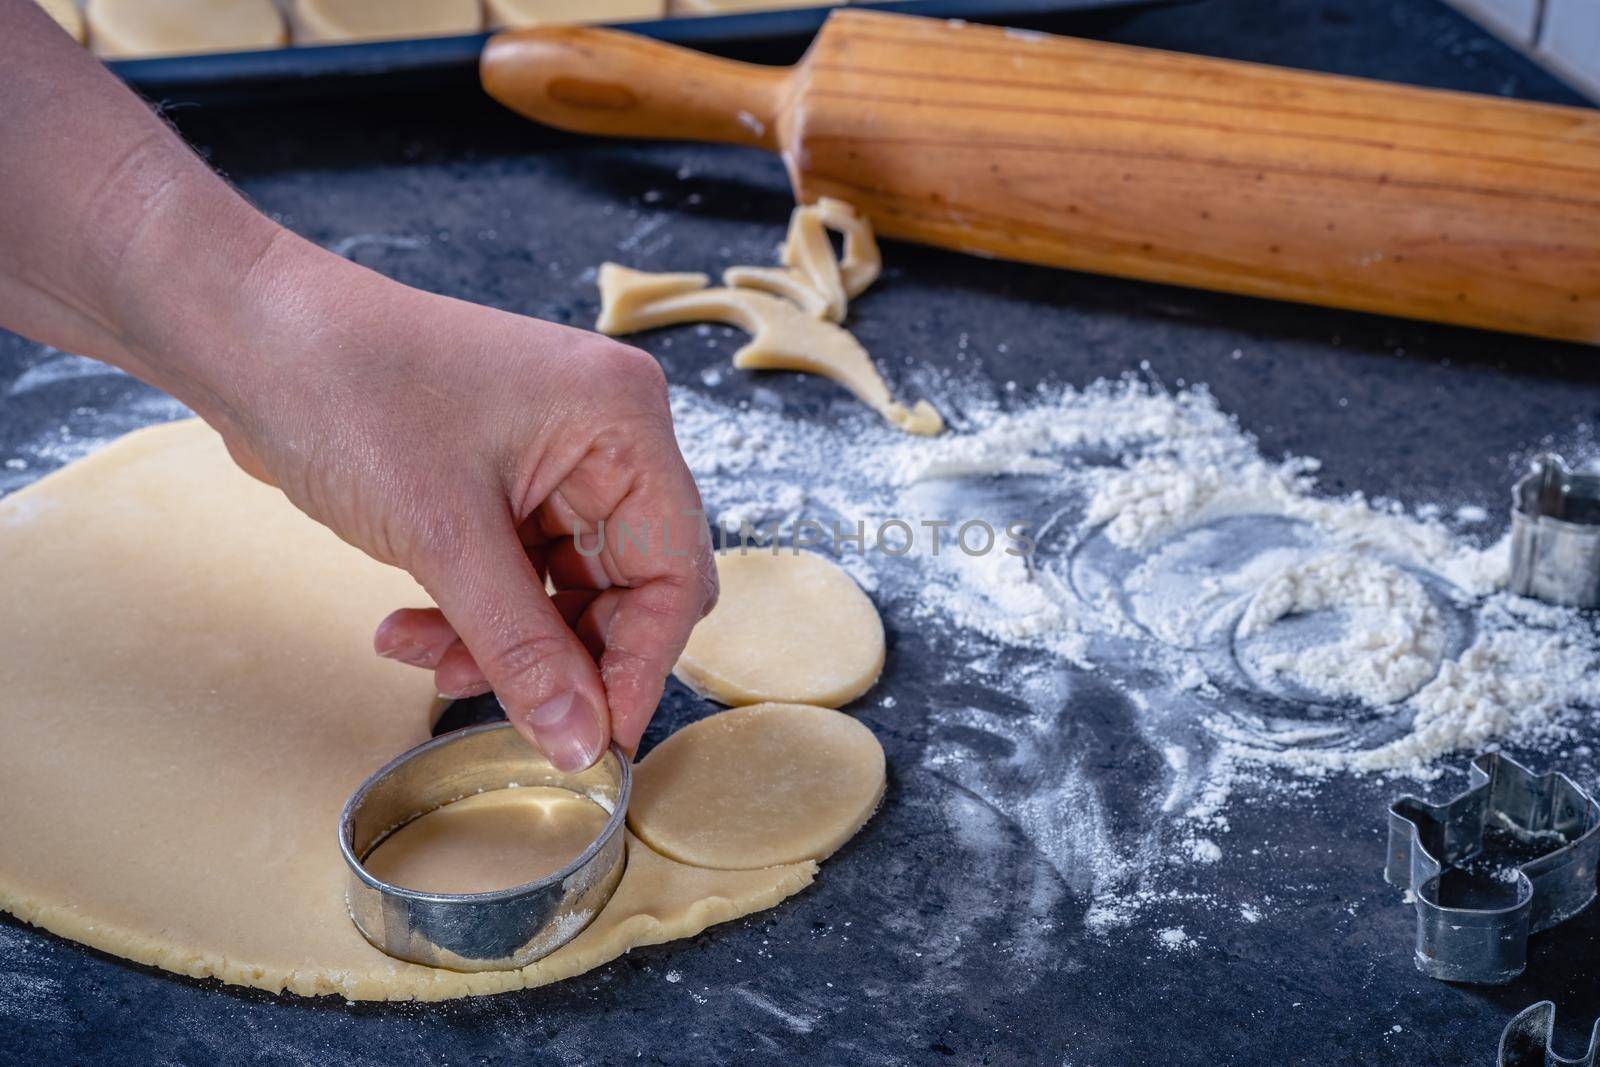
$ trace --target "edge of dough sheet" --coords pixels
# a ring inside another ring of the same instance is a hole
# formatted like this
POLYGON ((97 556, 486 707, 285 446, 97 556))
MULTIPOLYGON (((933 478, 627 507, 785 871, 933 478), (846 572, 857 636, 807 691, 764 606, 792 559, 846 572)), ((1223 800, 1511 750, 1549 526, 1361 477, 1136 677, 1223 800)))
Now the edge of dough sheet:
POLYGON ((628 867, 613 899, 622 896, 629 872, 663 863, 671 877, 723 882, 729 893, 710 892, 677 909, 641 907, 611 926, 601 926, 605 912, 564 948, 520 970, 465 973, 389 960, 373 949, 376 966, 366 974, 277 971, 212 953, 184 951, 173 945, 108 924, 81 921, 68 907, 40 903, 16 893, 0 878, 0 909, 35 927, 121 959, 193 978, 219 980, 226 984, 309 997, 333 995, 352 1001, 431 1002, 536 988, 592 971, 638 948, 694 937, 713 926, 769 909, 812 884, 820 864, 810 861, 751 871, 725 871, 689 866, 660 855, 630 833, 627 840, 628 867), (740 899, 741 882, 768 879, 740 899), (592 933, 591 942, 600 941, 591 954, 584 938, 592 933))
POLYGON ((98 447, 86 455, 48 472, 32 482, 0 498, 0 521, 5 521, 6 513, 14 508, 17 502, 28 498, 45 488, 58 486, 117 459, 119 454, 143 446, 147 447, 163 436, 178 436, 204 431, 216 434, 202 419, 192 416, 141 427, 130 431, 98 447))

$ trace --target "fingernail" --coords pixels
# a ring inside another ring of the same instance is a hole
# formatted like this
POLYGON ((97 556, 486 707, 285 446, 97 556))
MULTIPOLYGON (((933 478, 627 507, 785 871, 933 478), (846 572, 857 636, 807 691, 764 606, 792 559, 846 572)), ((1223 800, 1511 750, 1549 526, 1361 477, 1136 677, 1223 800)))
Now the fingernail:
POLYGON ((491 688, 487 682, 480 682, 460 687, 450 691, 440 691, 438 695, 443 699, 459 700, 477 696, 490 692, 491 688))
POLYGON ((406 641, 398 644, 391 648, 377 652, 382 657, 414 665, 420 665, 427 657, 428 649, 419 643, 406 641))
POLYGON ((557 768, 564 771, 577 771, 591 766, 599 757, 603 743, 599 721, 587 701, 574 692, 559 694, 527 713, 526 721, 539 747, 557 768))

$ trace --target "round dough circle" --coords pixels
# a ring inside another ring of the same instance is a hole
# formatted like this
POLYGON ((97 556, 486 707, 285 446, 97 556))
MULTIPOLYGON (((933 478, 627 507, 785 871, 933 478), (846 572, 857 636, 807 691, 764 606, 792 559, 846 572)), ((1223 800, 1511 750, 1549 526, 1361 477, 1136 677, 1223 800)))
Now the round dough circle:
POLYGON ((636 767, 628 817, 632 832, 657 852, 683 863, 710 869, 747 870, 827 857, 858 831, 880 803, 886 784, 885 755, 872 731, 848 715, 824 708, 792 704, 762 704, 721 712, 682 728, 651 751, 636 767))
POLYGON ((284 19, 272 0, 90 0, 86 12, 92 51, 104 57, 121 58, 279 48, 287 42, 284 19))
POLYGON ((696 626, 675 668, 675 675, 697 693, 732 707, 774 700, 837 708, 866 692, 877 680, 884 664, 885 644, 882 622, 870 599, 844 570, 818 554, 785 550, 726 551, 715 556, 721 592, 716 608, 696 626))
POLYGON ((294 0, 292 11, 297 40, 308 42, 326 42, 450 36, 477 33, 483 28, 483 15, 479 0, 294 0))

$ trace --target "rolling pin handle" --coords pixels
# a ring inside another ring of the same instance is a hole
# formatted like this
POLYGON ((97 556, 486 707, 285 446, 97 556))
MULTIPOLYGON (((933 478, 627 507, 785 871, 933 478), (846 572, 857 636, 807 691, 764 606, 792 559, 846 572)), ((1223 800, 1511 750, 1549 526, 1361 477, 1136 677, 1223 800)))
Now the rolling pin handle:
POLYGON ((599 135, 729 143, 776 150, 779 104, 790 70, 721 59, 617 31, 573 26, 548 26, 499 33, 486 44, 480 63, 481 84, 494 99, 526 117, 561 129, 599 135))

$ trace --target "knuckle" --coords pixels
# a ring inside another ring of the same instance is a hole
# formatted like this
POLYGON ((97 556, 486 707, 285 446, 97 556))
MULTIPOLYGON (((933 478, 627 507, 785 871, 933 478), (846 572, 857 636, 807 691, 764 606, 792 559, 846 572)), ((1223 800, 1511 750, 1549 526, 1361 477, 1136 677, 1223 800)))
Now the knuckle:
POLYGON ((536 687, 541 685, 554 673, 556 666, 568 652, 568 642, 560 635, 549 632, 535 632, 520 636, 495 648, 480 664, 486 675, 499 687, 536 687))
POLYGON ((646 352, 633 346, 611 342, 607 347, 605 364, 609 373, 616 375, 622 382, 664 397, 667 389, 667 379, 664 371, 657 360, 646 352))

